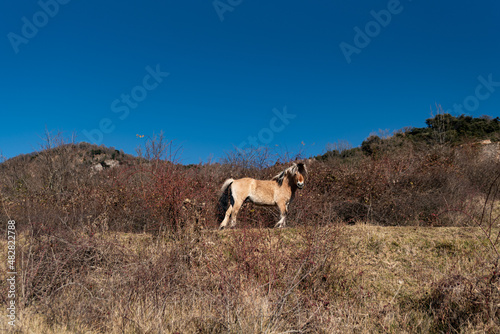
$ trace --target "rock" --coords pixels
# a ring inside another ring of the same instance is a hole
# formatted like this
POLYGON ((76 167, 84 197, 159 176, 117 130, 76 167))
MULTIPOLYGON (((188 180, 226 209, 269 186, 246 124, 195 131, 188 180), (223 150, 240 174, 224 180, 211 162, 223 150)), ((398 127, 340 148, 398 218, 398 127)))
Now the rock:
POLYGON ((111 159, 106 159, 104 162, 104 163, 107 167, 112 168, 119 166, 119 161, 111 159))
POLYGON ((100 164, 96 164, 91 167, 91 174, 95 174, 102 171, 104 169, 102 165, 100 164))

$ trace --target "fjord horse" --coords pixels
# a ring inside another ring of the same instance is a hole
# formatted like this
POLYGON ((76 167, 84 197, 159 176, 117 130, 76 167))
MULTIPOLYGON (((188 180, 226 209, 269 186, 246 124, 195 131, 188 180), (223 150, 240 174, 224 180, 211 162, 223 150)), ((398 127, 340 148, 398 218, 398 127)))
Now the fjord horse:
POLYGON ((269 180, 258 180, 250 178, 232 179, 227 179, 222 186, 219 200, 219 204, 222 208, 222 215, 226 209, 220 228, 221 229, 225 228, 229 222, 231 227, 236 226, 236 216, 243 203, 247 200, 259 205, 268 206, 278 206, 280 213, 280 219, 275 226, 281 228, 286 225, 286 219, 289 204, 294 197, 296 190, 304 188, 304 180, 307 172, 304 163, 299 162, 292 165, 269 180))

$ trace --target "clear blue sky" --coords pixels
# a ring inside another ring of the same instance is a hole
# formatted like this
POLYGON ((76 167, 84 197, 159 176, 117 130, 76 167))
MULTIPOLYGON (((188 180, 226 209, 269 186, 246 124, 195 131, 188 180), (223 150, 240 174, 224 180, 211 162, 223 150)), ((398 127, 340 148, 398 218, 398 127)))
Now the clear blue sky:
POLYGON ((92 141, 132 153, 144 140, 135 134, 148 136, 162 130, 182 148, 182 162, 187 163, 205 162, 210 155, 216 157, 253 137, 254 143, 295 150, 302 146, 308 155, 323 153, 326 143, 346 140, 356 147, 372 132, 382 129, 394 130, 407 126, 423 126, 436 102, 456 115, 461 112, 452 106, 462 104, 463 114, 500 116, 500 3, 496 1, 428 1, 418 0, 348 1, 251 1, 247 0, 193 1, 144 1, 19 0, 0 3, 0 94, 1 112, 0 151, 6 158, 36 150, 45 127, 70 133, 76 130, 79 141, 92 141))

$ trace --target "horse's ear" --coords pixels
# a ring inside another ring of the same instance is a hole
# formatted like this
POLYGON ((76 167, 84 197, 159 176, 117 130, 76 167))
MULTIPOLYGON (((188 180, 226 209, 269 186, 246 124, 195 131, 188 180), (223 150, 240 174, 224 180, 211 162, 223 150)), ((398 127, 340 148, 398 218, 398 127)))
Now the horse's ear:
POLYGON ((296 163, 296 165, 298 169, 298 170, 301 174, 305 174, 307 173, 306 164, 303 162, 300 162, 296 163))
POLYGON ((296 163, 295 162, 288 168, 287 168, 285 172, 289 175, 292 176, 296 173, 298 168, 296 163))

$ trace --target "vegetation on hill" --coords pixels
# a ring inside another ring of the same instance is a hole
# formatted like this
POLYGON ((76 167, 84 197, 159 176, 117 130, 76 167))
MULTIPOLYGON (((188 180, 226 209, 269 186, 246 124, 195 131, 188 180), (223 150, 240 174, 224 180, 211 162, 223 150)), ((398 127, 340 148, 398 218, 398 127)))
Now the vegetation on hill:
POLYGON ((475 118, 471 116, 462 115, 457 117, 445 113, 443 114, 438 114, 434 117, 426 120, 427 128, 412 128, 406 135, 410 139, 416 141, 424 141, 428 143, 449 143, 454 144, 474 140, 492 139, 496 141, 500 140, 500 117, 493 118, 486 116, 475 118))
MULTIPOLYGON (((137 158, 115 150, 49 136, 43 149, 33 154, 17 157, 0 164, 0 225, 6 230, 9 219, 16 222, 16 250, 18 330, 28 332, 124 332, 128 333, 169 332, 232 333, 327 332, 395 332, 424 333, 500 331, 500 257, 499 253, 500 187, 500 163, 496 155, 484 155, 480 146, 462 144, 486 138, 498 139, 497 119, 460 120, 457 127, 437 131, 432 118, 426 131, 406 130, 387 138, 369 137, 360 148, 352 148, 345 142, 336 143, 325 156, 307 161, 308 171, 305 188, 299 191, 290 206, 288 230, 267 229, 278 220, 278 210, 244 205, 238 217, 238 229, 218 232, 217 196, 224 179, 247 176, 267 180, 290 165, 287 157, 268 167, 269 150, 255 150, 250 157, 233 153, 220 163, 185 166, 176 163, 174 146, 161 135, 150 138, 137 158), (93 167, 111 159, 121 165, 96 171, 93 167), (463 130, 465 124, 476 124, 467 131, 463 130)), ((7 296, 6 269, 1 267, 3 296, 7 296)), ((6 251, 0 255, 2 266, 7 264, 6 251)), ((448 125, 460 119, 444 116, 448 125)))
POLYGON ((379 135, 373 134, 363 141, 360 147, 353 148, 343 142, 338 145, 331 145, 327 148, 327 152, 321 156, 316 157, 319 160, 326 160, 332 158, 350 159, 364 155, 370 156, 386 152, 390 150, 398 150, 402 145, 409 144, 419 146, 434 147, 440 145, 454 146, 489 139, 493 142, 500 142, 500 117, 493 118, 489 116, 483 116, 476 118, 469 116, 463 115, 456 117, 446 113, 438 113, 437 115, 426 120, 426 127, 419 128, 415 127, 408 127, 395 132, 393 136, 388 136, 382 139, 379 135))

